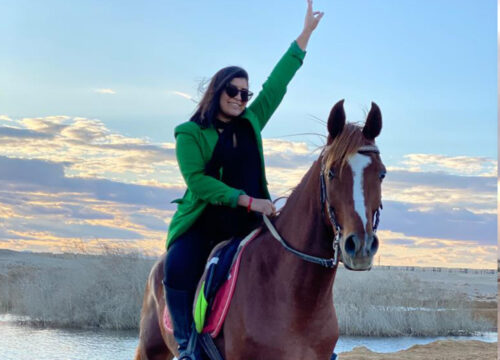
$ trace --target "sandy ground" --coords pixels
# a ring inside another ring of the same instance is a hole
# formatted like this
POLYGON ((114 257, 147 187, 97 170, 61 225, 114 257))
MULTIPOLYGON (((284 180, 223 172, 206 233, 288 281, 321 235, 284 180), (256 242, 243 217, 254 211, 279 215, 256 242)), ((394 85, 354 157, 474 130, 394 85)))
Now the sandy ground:
POLYGON ((339 354, 339 360, 408 360, 469 360, 474 359, 489 360, 493 360, 497 359, 497 343, 487 343, 479 341, 437 341, 426 345, 416 345, 406 350, 400 351, 393 353, 376 353, 371 351, 364 347, 356 347, 353 351, 339 354))

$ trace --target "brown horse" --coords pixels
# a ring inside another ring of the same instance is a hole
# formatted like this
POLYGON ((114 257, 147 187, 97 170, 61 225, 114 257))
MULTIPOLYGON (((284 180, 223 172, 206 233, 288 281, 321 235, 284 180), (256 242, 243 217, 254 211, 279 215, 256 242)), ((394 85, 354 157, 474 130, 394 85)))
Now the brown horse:
MULTIPOLYGON (((338 338, 338 325, 333 302, 333 287, 337 266, 337 255, 349 270, 370 270, 379 241, 375 235, 381 201, 381 182, 386 172, 373 139, 381 132, 382 118, 378 106, 373 103, 363 128, 353 124, 346 124, 343 99, 332 108, 328 121, 328 141, 321 154, 293 192, 279 215, 274 221, 275 228, 290 247, 276 240, 272 232, 263 230, 248 246, 243 255, 238 283, 223 328, 215 342, 225 360, 292 359, 326 360, 330 358, 338 338), (323 266, 305 260, 306 256, 322 258, 323 266)), ((147 282, 141 315, 139 346, 136 355, 136 360, 169 360, 173 358, 177 348, 173 335, 165 332, 162 325, 162 316, 165 305, 162 281, 164 256, 154 265, 147 282)))

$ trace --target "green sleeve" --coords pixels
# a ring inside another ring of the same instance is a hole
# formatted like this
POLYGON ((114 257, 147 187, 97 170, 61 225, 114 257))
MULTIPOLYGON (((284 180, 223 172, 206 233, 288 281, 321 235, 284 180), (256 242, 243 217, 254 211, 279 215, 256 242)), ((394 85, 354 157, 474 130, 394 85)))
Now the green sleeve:
POLYGON ((302 64, 306 52, 301 49, 295 40, 287 51, 279 61, 262 87, 261 91, 248 108, 256 115, 259 120, 260 128, 262 130, 282 100, 286 92, 288 84, 302 64))
POLYGON ((229 206, 235 208, 237 205, 238 197, 246 192, 233 188, 214 178, 205 174, 205 164, 203 160, 201 150, 198 143, 193 135, 188 133, 178 133, 176 136, 176 155, 180 170, 189 190, 196 196, 201 199, 212 204, 229 206))

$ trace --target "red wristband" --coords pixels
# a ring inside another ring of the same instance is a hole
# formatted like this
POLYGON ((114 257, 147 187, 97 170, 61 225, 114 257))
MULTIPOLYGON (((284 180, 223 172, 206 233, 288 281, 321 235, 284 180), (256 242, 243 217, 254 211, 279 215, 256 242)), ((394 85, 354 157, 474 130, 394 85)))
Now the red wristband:
POLYGON ((247 209, 248 214, 251 210, 251 206, 253 199, 251 196, 249 199, 249 202, 247 208, 247 209))

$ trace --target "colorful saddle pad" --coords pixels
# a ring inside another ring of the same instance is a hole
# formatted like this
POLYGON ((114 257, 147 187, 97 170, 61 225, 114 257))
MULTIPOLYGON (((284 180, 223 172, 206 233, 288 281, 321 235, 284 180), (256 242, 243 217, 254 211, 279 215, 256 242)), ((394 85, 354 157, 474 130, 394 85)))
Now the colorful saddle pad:
MULTIPOLYGON (((199 283, 195 298, 194 309, 194 317, 196 328, 199 333, 209 333, 214 338, 219 334, 227 314, 236 284, 243 252, 246 247, 260 232, 260 228, 257 228, 239 242, 236 252, 233 251, 234 255, 229 260, 231 264, 228 276, 224 275, 224 280, 220 281, 220 274, 215 273, 220 272, 220 268, 212 271, 211 265, 218 264, 220 260, 229 261, 226 259, 222 259, 217 256, 231 251, 231 250, 224 246, 232 244, 229 242, 220 243, 212 252, 206 266, 205 271, 199 283), (217 289, 214 294, 213 288, 217 289)), ((173 329, 167 307, 164 309, 163 320, 165 329, 169 332, 173 332, 173 329)))

